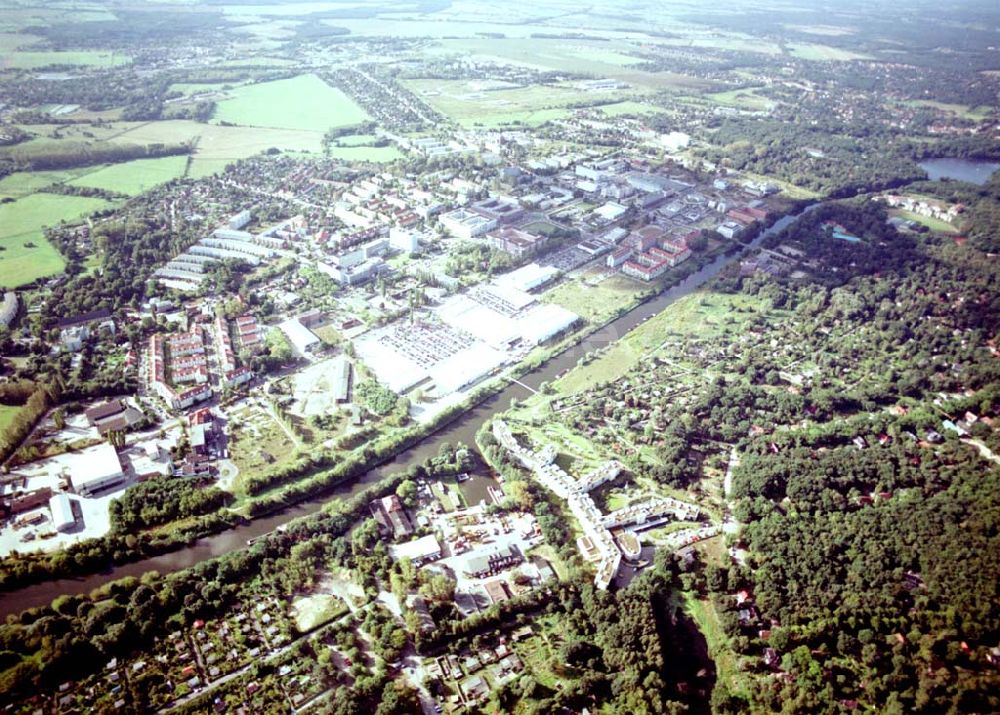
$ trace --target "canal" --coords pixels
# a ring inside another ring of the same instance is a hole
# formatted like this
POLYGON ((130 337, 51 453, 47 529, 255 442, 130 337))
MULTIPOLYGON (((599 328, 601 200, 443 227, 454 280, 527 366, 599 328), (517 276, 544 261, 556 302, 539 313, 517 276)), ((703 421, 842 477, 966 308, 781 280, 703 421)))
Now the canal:
MULTIPOLYGON (((494 415, 508 409, 512 399, 524 399, 533 393, 515 382, 416 445, 400 453, 392 460, 367 472, 356 480, 329 491, 320 498, 303 502, 276 513, 226 531, 200 539, 181 549, 78 578, 52 580, 0 594, 0 616, 20 612, 25 609, 48 604, 59 595, 87 593, 109 581, 153 571, 167 573, 190 567, 198 563, 246 546, 248 539, 265 534, 294 519, 314 513, 332 499, 348 499, 381 479, 437 454, 438 445, 444 441, 474 446, 475 435, 480 426, 494 415)), ((679 283, 594 332, 579 344, 570 348, 521 378, 519 382, 535 391, 543 383, 554 379, 565 370, 572 368, 586 353, 608 346, 648 319, 658 314, 679 299, 691 293, 719 274, 728 264, 740 258, 740 253, 719 257, 679 283)), ((754 246, 784 228, 800 215, 821 204, 814 204, 798 213, 783 217, 752 242, 754 246)))

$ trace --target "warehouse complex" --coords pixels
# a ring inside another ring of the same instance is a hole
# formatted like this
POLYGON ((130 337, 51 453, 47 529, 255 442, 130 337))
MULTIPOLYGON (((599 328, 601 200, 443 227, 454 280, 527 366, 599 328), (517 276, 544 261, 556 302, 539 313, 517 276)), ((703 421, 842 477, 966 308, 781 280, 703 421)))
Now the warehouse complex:
MULTIPOLYGON (((380 381, 395 392, 403 393, 419 387, 434 397, 441 397, 468 388, 502 367, 523 357, 531 348, 555 338, 577 324, 579 316, 557 305, 538 302, 535 296, 513 286, 510 281, 498 280, 446 298, 437 306, 421 313, 412 320, 404 319, 368 333, 356 342, 357 354, 372 370, 380 381)), ((533 286, 539 275, 525 275, 525 284, 533 286)))

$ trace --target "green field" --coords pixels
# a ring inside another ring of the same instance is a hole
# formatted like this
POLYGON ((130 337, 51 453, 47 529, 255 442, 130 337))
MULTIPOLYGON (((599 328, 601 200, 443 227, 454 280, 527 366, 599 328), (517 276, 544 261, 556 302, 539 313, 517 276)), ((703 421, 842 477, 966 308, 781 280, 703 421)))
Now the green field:
POLYGON ((132 61, 130 57, 106 51, 74 51, 70 52, 48 51, 16 51, 3 55, 0 59, 0 69, 35 69, 52 65, 70 65, 104 67, 126 64, 132 61))
POLYGON ((0 246, 6 250, 0 251, 0 287, 16 287, 30 282, 38 278, 53 275, 61 272, 65 264, 59 252, 45 239, 41 229, 45 226, 57 224, 62 220, 70 220, 109 206, 109 202, 100 199, 47 194, 34 194, 11 203, 0 205, 0 246))
POLYGON ((186 155, 149 159, 141 159, 107 166, 70 181, 69 185, 103 189, 131 196, 139 194, 156 186, 167 182, 184 174, 188 159, 186 155))
POLYGON ((357 124, 368 119, 368 115, 349 97, 338 89, 331 87, 314 75, 303 75, 290 79, 242 86, 232 91, 232 98, 220 102, 214 119, 238 125, 323 132, 331 128, 357 124))

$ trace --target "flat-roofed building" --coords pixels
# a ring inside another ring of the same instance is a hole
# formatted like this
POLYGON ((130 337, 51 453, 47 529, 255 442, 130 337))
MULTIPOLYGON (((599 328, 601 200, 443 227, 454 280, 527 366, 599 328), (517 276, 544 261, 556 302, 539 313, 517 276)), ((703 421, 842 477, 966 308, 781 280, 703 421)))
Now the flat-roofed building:
POLYGON ((475 203, 470 207, 474 212, 478 213, 487 218, 495 221, 499 224, 508 224, 517 220, 523 216, 523 210, 516 200, 500 197, 492 197, 475 203))
POLYGON ((70 471, 70 480, 76 492, 83 496, 90 496, 104 489, 121 484, 126 478, 116 450, 109 444, 105 443, 81 450, 75 454, 70 471))
POLYGON ((442 555, 442 549, 435 535, 431 534, 403 544, 389 546, 391 556, 397 561, 407 558, 416 566, 440 559, 442 555))
POLYGON ((442 215, 439 220, 452 234, 459 238, 470 239, 483 234, 496 228, 497 224, 496 219, 487 218, 481 214, 463 209, 458 209, 442 215))
POLYGON ((503 226, 486 234, 486 239, 490 246, 507 253, 517 258, 534 255, 543 250, 550 243, 550 237, 531 233, 508 226, 503 226))

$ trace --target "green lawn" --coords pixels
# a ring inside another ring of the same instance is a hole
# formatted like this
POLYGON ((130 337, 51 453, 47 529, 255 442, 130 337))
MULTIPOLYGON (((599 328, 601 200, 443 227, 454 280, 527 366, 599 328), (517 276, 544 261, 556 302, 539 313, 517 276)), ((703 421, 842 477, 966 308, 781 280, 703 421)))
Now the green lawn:
POLYGON ((353 100, 338 89, 331 87, 314 75, 301 75, 295 78, 238 87, 232 91, 232 98, 219 103, 215 116, 216 120, 238 125, 324 132, 330 128, 354 125, 370 118, 353 100))
POLYGON ((940 233, 955 234, 959 233, 958 229, 952 225, 939 219, 924 216, 902 209, 891 209, 890 215, 897 216, 905 220, 912 221, 925 226, 932 231, 940 233))
POLYGON ((183 155, 149 159, 140 159, 118 164, 109 165, 70 181, 70 185, 103 189, 132 196, 138 194, 183 175, 187 164, 188 156, 183 155))
POLYGON ((44 238, 42 227, 58 224, 61 220, 71 220, 110 206, 109 202, 100 199, 48 194, 34 194, 0 206, 0 246, 6 250, 0 251, 0 287, 16 287, 30 282, 38 278, 53 275, 61 272, 65 264, 59 252, 44 238))

